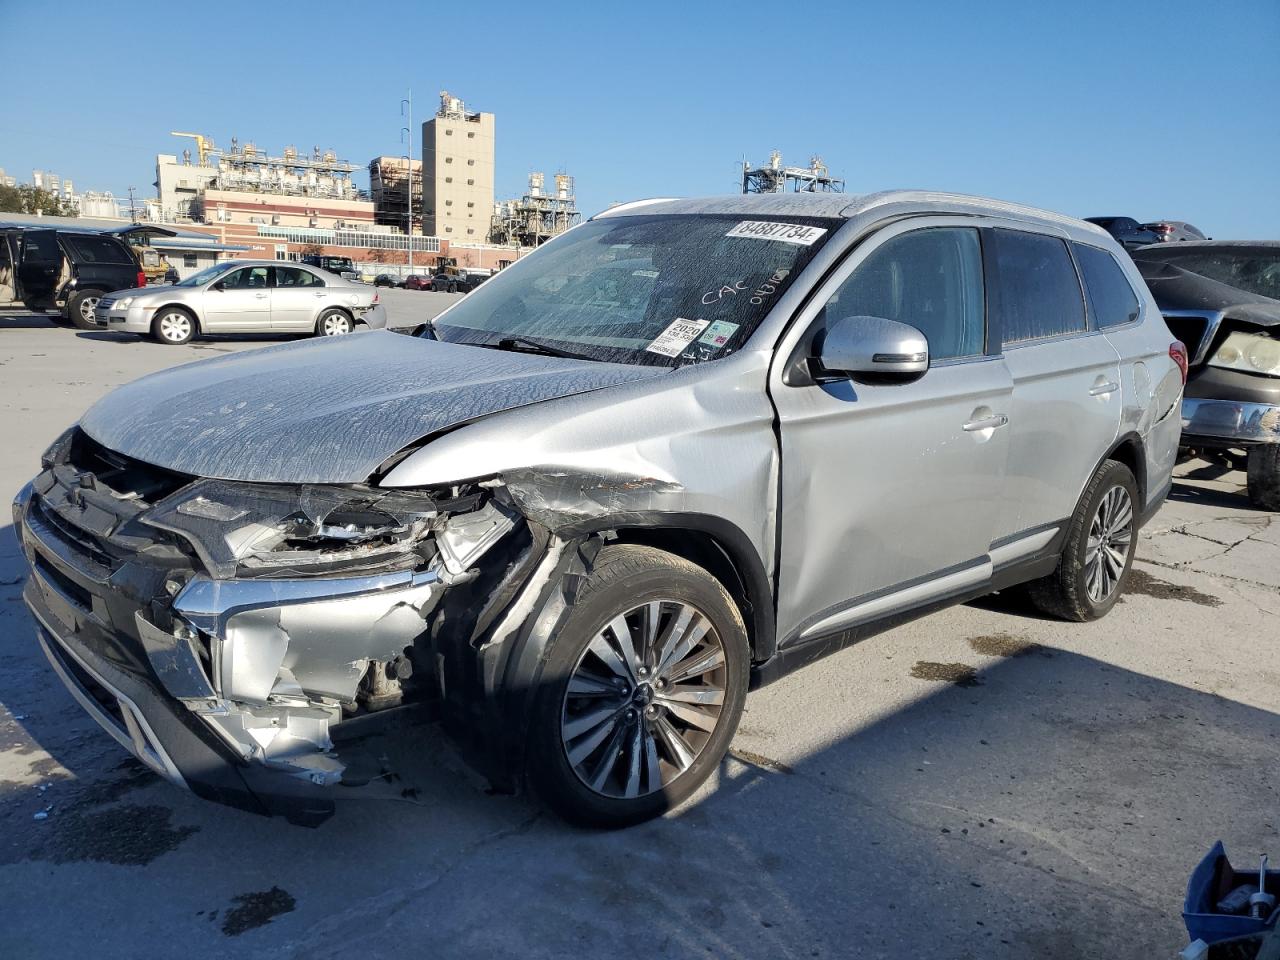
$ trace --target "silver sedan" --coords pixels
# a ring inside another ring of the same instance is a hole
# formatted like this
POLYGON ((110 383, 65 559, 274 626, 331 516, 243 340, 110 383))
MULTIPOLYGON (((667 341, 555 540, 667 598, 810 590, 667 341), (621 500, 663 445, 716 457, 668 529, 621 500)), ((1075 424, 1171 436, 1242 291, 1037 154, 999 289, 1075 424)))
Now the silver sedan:
POLYGON ((172 285, 119 291, 103 296, 95 308, 95 320, 109 330, 149 335, 166 344, 182 344, 203 333, 311 333, 325 337, 351 333, 358 325, 378 329, 386 327, 386 315, 375 288, 301 265, 274 261, 235 260, 219 263, 172 285))

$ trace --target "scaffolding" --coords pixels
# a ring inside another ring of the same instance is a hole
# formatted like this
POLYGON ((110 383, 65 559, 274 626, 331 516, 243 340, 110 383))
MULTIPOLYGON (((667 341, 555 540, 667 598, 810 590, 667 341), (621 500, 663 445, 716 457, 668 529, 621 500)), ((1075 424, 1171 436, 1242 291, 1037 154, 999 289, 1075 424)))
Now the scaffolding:
POLYGON ((845 188, 844 180, 831 177, 825 164, 820 156, 811 157, 808 168, 782 166, 781 152, 774 150, 767 165, 753 168, 744 160, 742 164, 742 193, 826 192, 843 193, 845 188))
POLYGON ((374 206, 374 223, 396 228, 409 233, 420 234, 422 227, 423 172, 421 160, 413 160, 410 168, 410 162, 407 156, 394 157, 382 156, 369 162, 370 191, 374 206), (412 225, 410 225, 410 211, 412 211, 412 225))
POLYGON ((520 198, 496 203, 490 231, 490 241, 499 244, 517 244, 527 247, 536 246, 564 232, 577 223, 581 216, 576 206, 573 177, 563 173, 554 175, 555 189, 554 195, 548 195, 544 188, 545 180, 543 172, 530 173, 528 191, 520 198))

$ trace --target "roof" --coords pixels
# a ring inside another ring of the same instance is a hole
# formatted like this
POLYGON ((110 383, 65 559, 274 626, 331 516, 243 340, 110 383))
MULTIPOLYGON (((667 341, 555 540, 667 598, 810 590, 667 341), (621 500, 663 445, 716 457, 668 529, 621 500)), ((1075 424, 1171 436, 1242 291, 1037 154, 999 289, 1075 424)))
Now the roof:
POLYGON ((10 212, 0 213, 0 227, 21 228, 38 227, 48 229, 93 232, 118 231, 135 226, 141 228, 153 227, 184 237, 207 237, 210 235, 201 232, 185 230, 167 224, 163 225, 145 221, 134 224, 127 220, 99 218, 48 216, 10 212))
POLYGON ((1254 241, 1240 240, 1197 240, 1195 241, 1175 241, 1144 245, 1133 252, 1135 257, 1147 252, 1161 254, 1165 252, 1200 249, 1241 248, 1256 248, 1273 249, 1280 253, 1280 240, 1258 240, 1254 241))
POLYGON ((743 194, 697 198, 653 200, 624 205, 604 211, 598 217, 656 214, 756 214, 855 218, 873 212, 912 212, 946 214, 993 215, 1057 226, 1088 230, 1090 234, 1106 232, 1096 226, 1068 216, 1024 205, 974 196, 922 190, 892 190, 866 194, 817 193, 743 194))

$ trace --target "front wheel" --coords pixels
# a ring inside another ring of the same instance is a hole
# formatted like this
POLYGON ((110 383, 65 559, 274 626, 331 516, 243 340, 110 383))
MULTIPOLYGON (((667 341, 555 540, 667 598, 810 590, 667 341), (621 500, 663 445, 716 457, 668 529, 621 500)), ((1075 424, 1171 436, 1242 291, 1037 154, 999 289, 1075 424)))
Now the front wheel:
POLYGON ((323 313, 317 322, 316 334, 320 336, 339 336, 351 333, 353 328, 351 318, 341 310, 330 310, 323 313))
POLYGON ((66 316, 76 327, 82 330, 95 330, 100 329, 95 317, 95 309, 102 295, 102 291, 94 290, 80 290, 71 295, 67 302, 66 309, 66 316))
POLYGON ((157 313, 152 322, 152 335, 159 342, 170 345, 179 345, 187 343, 195 336, 197 326, 193 315, 181 308, 172 307, 163 309, 157 313))
POLYGON ((1102 617, 1116 604, 1123 590, 1133 561, 1138 533, 1136 521, 1137 485, 1128 466, 1108 459, 1098 470, 1087 485, 1067 529, 1067 539, 1056 570, 1052 574, 1027 585, 1031 600, 1043 612, 1069 620, 1084 622, 1102 617))
POLYGON ((681 557, 641 545, 614 545, 602 549, 560 633, 553 639, 542 681, 536 693, 530 731, 529 778, 541 796, 565 819, 585 825, 619 827, 657 816, 688 798, 716 768, 726 752, 741 714, 748 685, 749 651, 745 627, 737 606, 715 577, 681 557))
POLYGON ((1280 444, 1271 443, 1254 446, 1249 449, 1247 459, 1247 491, 1249 499, 1253 504, 1267 510, 1280 512, 1280 444))

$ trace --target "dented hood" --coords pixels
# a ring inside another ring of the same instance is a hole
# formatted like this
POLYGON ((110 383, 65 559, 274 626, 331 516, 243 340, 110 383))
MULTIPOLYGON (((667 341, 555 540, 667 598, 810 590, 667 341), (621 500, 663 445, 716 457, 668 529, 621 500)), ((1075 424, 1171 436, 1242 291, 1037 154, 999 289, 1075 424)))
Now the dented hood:
POLYGON ((81 429, 108 448, 172 471, 205 477, 258 482, 340 483, 365 481, 388 457, 429 434, 504 410, 666 374, 668 368, 573 360, 454 344, 384 332, 303 341, 194 363, 155 373, 117 389, 93 406, 80 422, 81 429))

